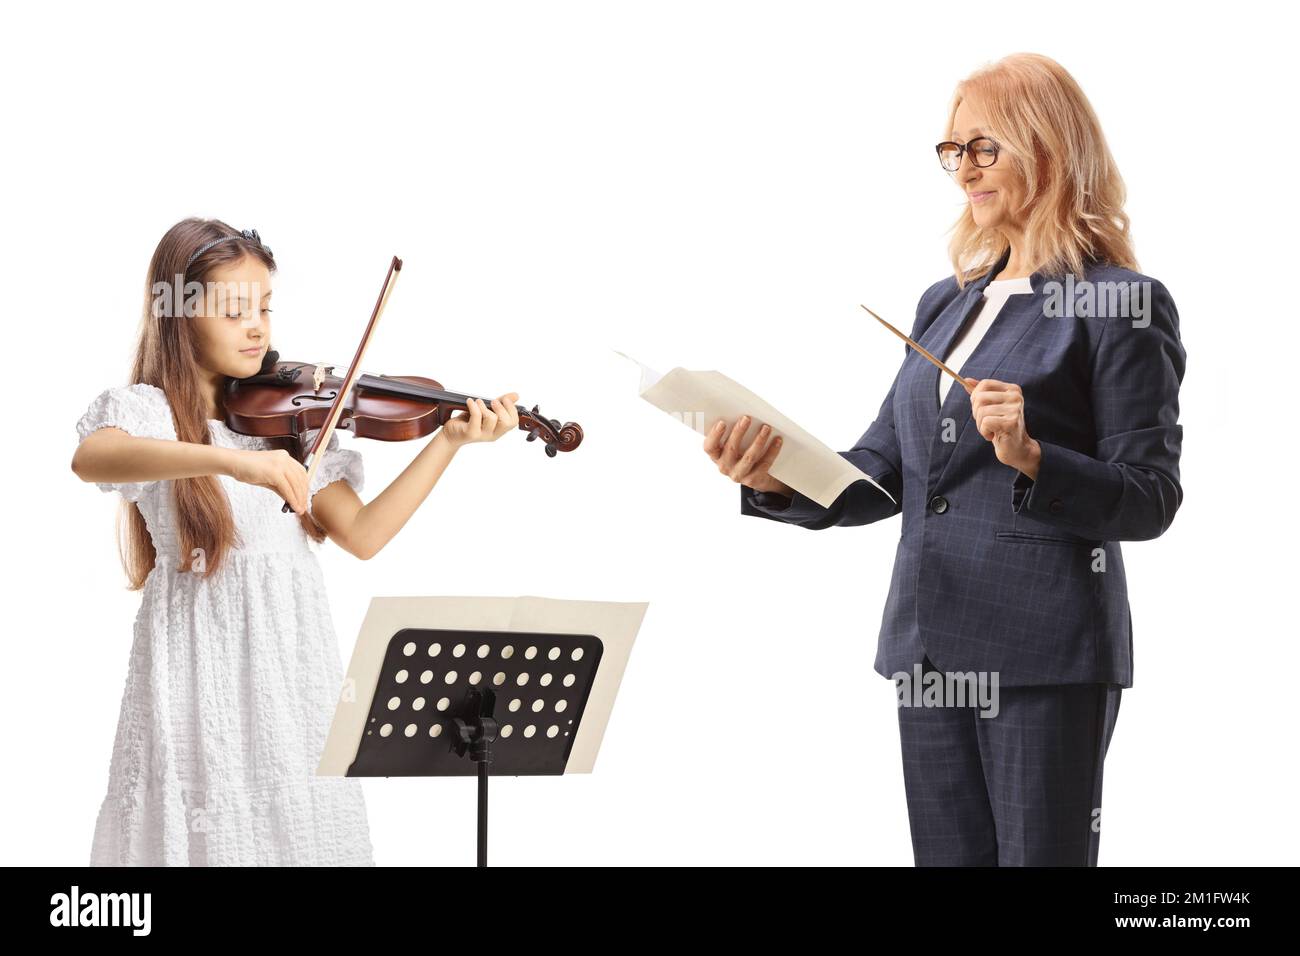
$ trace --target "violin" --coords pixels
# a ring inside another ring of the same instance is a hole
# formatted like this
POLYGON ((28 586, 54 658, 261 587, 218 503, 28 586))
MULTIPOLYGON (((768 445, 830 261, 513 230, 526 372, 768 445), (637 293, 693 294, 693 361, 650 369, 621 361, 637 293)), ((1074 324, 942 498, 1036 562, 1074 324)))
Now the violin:
MULTIPOLYGON (((288 437, 300 440, 300 459, 306 453, 305 440, 324 426, 339 395, 344 379, 331 373, 334 367, 279 360, 279 353, 269 350, 258 373, 245 379, 230 379, 225 391, 225 422, 233 431, 252 436, 272 438, 288 437)), ((465 410, 478 396, 446 391, 438 381, 428 377, 371 375, 360 373, 342 403, 336 426, 359 437, 391 442, 423 438, 439 428, 458 410, 465 410)), ((518 405, 519 429, 527 432, 527 441, 543 440, 547 457, 577 449, 584 435, 579 424, 545 418, 535 404, 530 410, 518 405)), ((483 402, 490 407, 492 399, 484 397, 483 402)))
MULTIPOLYGON (((350 367, 342 378, 331 375, 334 367, 294 362, 280 362, 278 353, 269 349, 257 374, 241 379, 231 378, 225 389, 225 422, 233 431, 257 437, 297 439, 299 459, 307 470, 310 484, 336 428, 345 428, 357 436, 389 441, 401 441, 425 437, 447 422, 455 410, 468 410, 468 402, 480 397, 447 391, 435 379, 418 376, 381 376, 361 374, 360 365, 404 263, 394 256, 350 367)), ((580 425, 544 418, 535 404, 531 410, 517 406, 520 430, 528 431, 528 441, 544 438, 547 457, 576 449, 584 437, 580 425)), ((292 512, 287 501, 281 511, 292 512)))

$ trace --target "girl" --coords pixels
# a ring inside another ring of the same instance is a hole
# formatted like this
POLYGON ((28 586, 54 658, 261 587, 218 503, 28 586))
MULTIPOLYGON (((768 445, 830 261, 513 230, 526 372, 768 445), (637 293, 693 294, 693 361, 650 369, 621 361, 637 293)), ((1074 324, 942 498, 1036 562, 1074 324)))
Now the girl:
POLYGON ((284 441, 243 436, 224 425, 223 400, 227 380, 257 373, 270 346, 272 254, 254 231, 236 231, 224 222, 191 218, 176 224, 161 238, 150 264, 145 314, 129 386, 105 389, 77 423, 79 442, 71 467, 78 476, 126 499, 123 559, 132 589, 143 589, 106 792, 98 817, 91 852, 91 865, 374 865, 360 780, 314 776, 344 674, 316 551, 325 537, 363 561, 376 555, 420 506, 461 446, 495 440, 518 426, 514 392, 473 406, 440 428, 403 473, 369 504, 357 497, 364 481, 361 456, 332 437, 311 484, 284 441), (280 511, 287 500, 298 519, 280 511))
POLYGON ((1131 624, 1120 541, 1152 539, 1167 530, 1182 501, 1178 395, 1186 361, 1173 299, 1161 283, 1136 271, 1122 182, 1089 102, 1067 71, 1047 57, 1019 53, 979 71, 958 86, 937 151, 939 163, 963 193, 964 207, 949 251, 955 271, 922 294, 911 337, 962 375, 970 394, 910 349, 873 422, 846 457, 891 492, 899 505, 862 480, 824 508, 768 473, 782 443, 765 424, 745 443, 750 420, 715 424, 704 449, 722 471, 741 485, 742 512, 811 529, 866 524, 902 512, 902 525, 874 668, 898 682, 903 770, 915 860, 918 865, 1096 865, 1098 855, 1103 761, 1116 720, 1121 689, 1132 686, 1131 624), (973 677, 979 708, 961 702, 973 677))

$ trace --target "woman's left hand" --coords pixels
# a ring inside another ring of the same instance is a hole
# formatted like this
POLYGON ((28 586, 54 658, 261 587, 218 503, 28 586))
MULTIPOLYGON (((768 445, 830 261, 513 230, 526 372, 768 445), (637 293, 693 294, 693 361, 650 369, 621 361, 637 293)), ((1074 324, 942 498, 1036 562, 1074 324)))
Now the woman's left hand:
POLYGON ((519 414, 514 402, 519 398, 518 393, 511 392, 492 400, 490 407, 480 399, 473 399, 467 403, 468 407, 442 425, 442 432, 454 448, 471 443, 492 441, 519 427, 519 414))
POLYGON ((991 379, 977 380, 973 378, 965 378, 974 389, 970 394, 972 413, 980 435, 993 443, 995 453, 999 461, 1018 470, 1032 479, 1036 479, 1042 451, 1037 441, 1028 435, 1025 424, 1023 393, 1018 385, 991 379))

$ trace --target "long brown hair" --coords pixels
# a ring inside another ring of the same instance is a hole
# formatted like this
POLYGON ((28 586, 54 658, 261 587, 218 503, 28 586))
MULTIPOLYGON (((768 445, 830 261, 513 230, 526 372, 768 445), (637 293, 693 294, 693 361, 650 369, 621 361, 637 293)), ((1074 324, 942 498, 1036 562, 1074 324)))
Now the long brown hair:
MULTIPOLYGON (((1023 219, 1026 260, 1047 273, 1084 275, 1085 260, 1094 259, 1137 271, 1128 215, 1123 210, 1127 191, 1090 102, 1072 76, 1058 62, 1039 54, 1017 53, 975 71, 957 86, 944 130, 951 130, 958 105, 965 99, 982 112, 1002 150, 1000 162, 1011 161, 1027 185, 1025 199, 1015 214, 1023 219)), ((949 253, 959 287, 987 272, 1010 246, 1000 231, 984 231, 975 221, 967 203, 954 228, 949 253)))
MULTIPOLYGON (((157 289, 171 287, 179 274, 186 283, 206 283, 212 272, 249 256, 262 263, 273 274, 277 267, 269 249, 218 219, 187 218, 171 227, 157 244, 148 269, 143 317, 129 382, 154 385, 164 392, 172 410, 177 440, 199 444, 212 444, 201 387, 200 350, 194 323, 172 309, 158 308, 157 289), (213 240, 235 236, 202 252, 187 266, 190 256, 201 246, 213 240)), ((239 544, 229 502, 216 475, 171 480, 177 516, 181 563, 178 570, 189 570, 197 548, 202 550, 203 568, 195 571, 206 577, 218 571, 229 548, 239 544)), ((143 516, 135 503, 125 502, 126 534, 118 537, 130 590, 140 590, 156 562, 156 553, 143 516)), ((324 539, 325 533, 308 514, 299 516, 303 528, 316 542, 324 539)), ((272 440, 272 445, 294 452, 293 439, 272 440)))

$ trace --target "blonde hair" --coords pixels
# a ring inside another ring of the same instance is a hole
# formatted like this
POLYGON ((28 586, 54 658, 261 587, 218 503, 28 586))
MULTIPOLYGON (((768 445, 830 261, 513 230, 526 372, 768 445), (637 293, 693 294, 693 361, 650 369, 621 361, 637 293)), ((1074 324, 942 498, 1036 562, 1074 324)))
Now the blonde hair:
MULTIPOLYGON (((942 140, 949 139, 959 104, 966 100, 984 116, 988 133, 1000 145, 999 163, 1010 161, 1025 185, 1024 199, 1012 214, 1023 226, 1025 248, 1021 251, 1036 270, 1055 275, 1084 275, 1085 260, 1094 259, 1137 271, 1127 214, 1122 210, 1127 193, 1096 115, 1077 82, 1058 62, 1040 54, 1015 53, 976 71, 957 85, 942 140)), ((959 287, 987 273, 1009 249, 1009 239, 998 230, 984 230, 975 222, 969 203, 953 227, 949 253, 959 287)))

